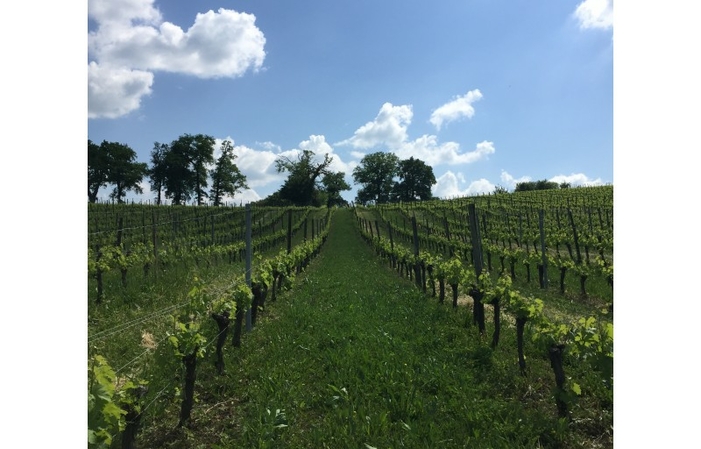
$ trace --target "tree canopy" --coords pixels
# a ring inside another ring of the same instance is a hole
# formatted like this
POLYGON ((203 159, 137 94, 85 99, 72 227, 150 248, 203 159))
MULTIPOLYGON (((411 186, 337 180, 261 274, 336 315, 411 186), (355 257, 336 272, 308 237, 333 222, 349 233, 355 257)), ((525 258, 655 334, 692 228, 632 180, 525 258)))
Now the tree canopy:
POLYGON ((136 152, 127 145, 121 143, 104 141, 99 146, 88 139, 88 198, 90 202, 96 202, 99 189, 109 184, 114 185, 113 190, 110 194, 110 198, 115 199, 121 203, 129 190, 133 190, 138 193, 142 193, 140 183, 148 170, 147 164, 136 162, 136 152))
POLYGON ((531 181, 526 181, 517 183, 514 190, 516 192, 523 191, 542 190, 553 189, 557 189, 562 186, 556 182, 549 181, 545 180, 531 181))
POLYGON ((398 173, 398 169, 399 157, 392 153, 380 152, 370 154, 366 155, 361 159, 360 163, 353 171, 353 178, 355 183, 363 186, 358 190, 356 201, 362 204, 373 203, 377 204, 389 202, 394 184, 394 178, 398 173))
POLYGON ((233 162, 237 156, 233 154, 233 145, 231 141, 227 140, 222 143, 222 153, 216 162, 215 168, 210 171, 212 182, 212 188, 210 192, 209 197, 215 207, 221 205, 223 195, 227 194, 233 196, 242 189, 247 189, 246 178, 233 162))
POLYGON ((431 190, 432 185, 436 184, 436 179, 432 167, 426 164, 421 160, 410 157, 409 159, 401 160, 398 165, 398 177, 401 179, 395 183, 392 192, 392 200, 406 202, 431 200, 433 197, 431 190))
POLYGON ((234 162, 233 147, 230 141, 225 141, 222 145, 222 155, 215 163, 214 154, 215 139, 211 136, 200 134, 194 135, 184 134, 169 144, 155 142, 151 155, 151 166, 148 172, 152 190, 156 191, 156 202, 160 205, 162 192, 178 206, 194 198, 199 206, 210 199, 218 206, 225 194, 233 195, 242 189, 247 188, 245 176, 241 174, 234 162), (210 193, 206 190, 211 175, 213 184, 210 193), (207 168, 214 165, 213 169, 207 168))
POLYGON ((279 190, 258 203, 273 206, 317 206, 336 204, 342 204, 343 199, 339 196, 341 191, 350 189, 344 178, 345 174, 341 172, 334 173, 329 170, 333 157, 326 153, 320 162, 312 150, 304 150, 293 160, 286 156, 281 156, 274 162, 278 173, 288 173, 288 177, 279 190))
POLYGON ((362 186, 358 191, 356 201, 362 204, 372 203, 376 204, 401 201, 408 202, 420 200, 429 200, 433 198, 431 188, 436 182, 432 167, 426 164, 422 160, 411 157, 405 160, 401 160, 394 153, 376 152, 365 156, 361 159, 360 164, 353 171, 354 182, 362 186))
POLYGON ((347 205, 347 201, 341 197, 340 192, 351 189, 351 187, 345 180, 345 173, 341 172, 327 172, 321 180, 327 199, 326 203, 328 207, 339 206, 343 206, 347 205))

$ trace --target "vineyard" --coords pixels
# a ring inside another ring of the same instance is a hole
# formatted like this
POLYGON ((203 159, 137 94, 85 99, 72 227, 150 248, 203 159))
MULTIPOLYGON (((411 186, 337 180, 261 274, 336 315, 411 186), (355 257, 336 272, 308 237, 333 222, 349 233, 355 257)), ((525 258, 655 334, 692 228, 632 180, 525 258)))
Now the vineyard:
POLYGON ((613 191, 611 186, 483 196, 450 200, 345 208, 204 207, 90 204, 88 212, 88 331, 89 447, 613 447, 613 191))

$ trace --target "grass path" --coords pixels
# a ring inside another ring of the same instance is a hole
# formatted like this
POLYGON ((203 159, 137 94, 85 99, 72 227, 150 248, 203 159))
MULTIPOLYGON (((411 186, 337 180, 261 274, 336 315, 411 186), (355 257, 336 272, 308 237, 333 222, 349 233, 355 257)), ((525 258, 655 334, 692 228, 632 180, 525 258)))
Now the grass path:
POLYGON ((218 379, 202 380, 198 388, 201 402, 193 413, 193 427, 170 444, 150 439, 149 444, 176 447, 340 448, 456 447, 555 447, 564 440, 553 413, 544 413, 522 398, 528 382, 516 375, 513 348, 492 350, 480 340, 474 328, 465 328, 466 311, 454 312, 450 307, 438 305, 386 267, 361 239, 350 210, 342 208, 333 217, 330 234, 320 256, 296 280, 292 291, 284 294, 263 313, 255 329, 244 337, 240 350, 229 349, 225 382, 218 379))

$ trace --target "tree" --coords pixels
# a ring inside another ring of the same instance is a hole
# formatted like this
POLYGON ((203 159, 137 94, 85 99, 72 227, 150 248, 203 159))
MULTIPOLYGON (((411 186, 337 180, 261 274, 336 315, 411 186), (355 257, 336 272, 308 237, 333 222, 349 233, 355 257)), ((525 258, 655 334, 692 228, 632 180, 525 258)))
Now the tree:
POLYGON ((142 190, 139 184, 147 172, 147 164, 136 162, 136 152, 127 145, 117 142, 109 142, 104 140, 99 146, 88 139, 88 196, 90 202, 96 202, 99 189, 109 183, 115 186, 109 196, 121 203, 127 192, 131 189, 141 194, 142 190))
POLYGON ((334 158, 325 153, 323 162, 314 162, 315 153, 310 150, 304 150, 299 155, 296 162, 285 156, 279 157, 275 162, 276 168, 279 173, 288 172, 289 176, 280 189, 268 198, 265 204, 276 205, 319 206, 322 202, 319 196, 320 191, 317 185, 317 181, 319 177, 328 173, 328 167, 334 158))
POLYGON ((214 151, 215 140, 213 137, 197 133, 194 137, 187 135, 186 136, 193 139, 192 145, 193 147, 192 169, 194 174, 194 191, 197 201, 197 205, 201 205, 203 201, 207 196, 204 190, 208 184, 207 178, 208 174, 207 166, 214 163, 213 151, 214 151))
POLYGON ((138 193, 142 193, 142 189, 140 183, 148 170, 147 164, 136 162, 137 156, 136 152, 127 145, 115 142, 106 142, 104 140, 102 145, 106 145, 109 158, 109 166, 107 178, 108 182, 115 186, 109 198, 115 199, 121 204, 124 197, 129 190, 133 190, 138 193))
POLYGON ((523 182, 517 183, 514 190, 515 192, 526 191, 538 190, 557 189, 560 187, 558 183, 550 181, 544 180, 540 180, 538 181, 533 181, 523 182))
POLYGON ((99 189, 107 184, 108 157, 105 149, 89 140, 88 141, 88 196, 90 204, 96 202, 99 189))
POLYGON ((248 188, 246 181, 246 176, 241 173, 233 161, 237 156, 233 154, 233 146, 231 141, 227 140, 222 143, 222 153, 216 162, 215 168, 210 172, 212 180, 212 189, 208 197, 213 201, 213 206, 220 206, 223 195, 227 194, 233 197, 238 191, 248 188))
POLYGON ((151 182, 152 188, 157 191, 157 201, 160 205, 160 195, 161 189, 165 189, 165 196, 171 199, 174 205, 182 205, 192 198, 196 198, 197 204, 201 205, 208 196, 205 190, 208 184, 208 171, 207 166, 214 163, 213 153, 215 141, 213 137, 201 134, 194 135, 183 134, 176 140, 172 141, 169 145, 156 142, 151 154, 152 165, 148 172, 151 182))
POLYGON ((392 192, 392 200, 408 202, 429 200, 433 198, 431 191, 432 185, 436 184, 436 179, 434 175, 432 167, 426 164, 421 160, 410 157, 409 159, 403 160, 398 163, 398 177, 401 179, 395 183, 392 192))
POLYGON ((378 152, 366 155, 361 159, 360 164, 353 171, 353 178, 355 183, 362 185, 357 194, 356 201, 362 204, 373 203, 377 204, 389 202, 391 197, 392 190, 394 183, 394 178, 398 173, 399 158, 393 153, 378 152))
POLYGON ((498 185, 496 185, 494 191, 492 192, 496 195, 497 194, 504 194, 508 193, 508 191, 505 187, 498 185))
POLYGON ((341 172, 330 172, 325 174, 321 181, 322 184, 327 195, 327 202, 326 200, 327 207, 332 207, 336 205, 341 206, 346 205, 347 201, 342 198, 340 194, 341 191, 350 190, 351 186, 345 181, 345 173, 341 172))
POLYGON ((162 144, 158 142, 154 142, 154 147, 151 152, 151 166, 148 170, 147 174, 150 180, 151 190, 156 192, 156 204, 160 205, 162 201, 161 200, 162 191, 165 186, 167 172, 166 161, 166 155, 170 148, 168 144, 162 144))
POLYGON ((166 197, 171 199, 174 205, 180 205, 184 204, 192 197, 195 185, 194 174, 191 167, 193 157, 192 153, 192 149, 189 142, 181 137, 170 144, 163 161, 164 188, 166 197))

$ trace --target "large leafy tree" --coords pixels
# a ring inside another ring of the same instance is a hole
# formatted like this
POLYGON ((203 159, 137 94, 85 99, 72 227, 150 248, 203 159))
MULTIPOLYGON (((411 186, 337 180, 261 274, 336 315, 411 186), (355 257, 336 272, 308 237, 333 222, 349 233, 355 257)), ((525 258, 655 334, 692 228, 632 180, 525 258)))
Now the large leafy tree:
POLYGON ((201 134, 193 135, 185 134, 168 144, 155 143, 151 155, 151 166, 148 171, 152 188, 157 191, 157 203, 160 204, 161 190, 165 190, 165 196, 171 199, 174 205, 182 205, 194 197, 200 206, 208 196, 205 190, 208 184, 208 166, 214 163, 213 151, 215 141, 213 137, 201 134))
POLYGON ((156 192, 156 196, 155 200, 157 205, 162 204, 162 192, 165 186, 167 171, 165 163, 167 153, 170 148, 168 144, 155 142, 154 147, 151 152, 151 166, 148 170, 147 174, 150 180, 150 186, 152 191, 156 192))
POLYGON ((197 200, 197 204, 200 206, 207 197, 205 190, 208 185, 208 171, 207 166, 215 163, 213 154, 215 142, 213 137, 201 134, 193 136, 185 135, 187 139, 192 138, 193 155, 192 162, 192 168, 194 175, 194 193, 197 200))
POLYGON ((99 146, 88 139, 88 196, 90 202, 95 202, 100 188, 111 183, 114 187, 109 196, 121 203, 127 192, 131 190, 141 193, 140 183, 147 172, 147 165, 136 161, 137 156, 135 151, 124 143, 103 141, 99 146))
POLYGON ((88 194, 89 202, 94 203, 96 202, 99 189, 107 184, 108 166, 109 168, 108 156, 104 148, 88 139, 88 194))
POLYGON ((560 188, 559 184, 555 182, 544 180, 532 181, 526 181, 517 183, 514 190, 516 192, 537 190, 541 190, 556 189, 560 188))
POLYGON ((398 177, 401 179, 395 183, 392 192, 392 200, 408 202, 416 201, 429 200, 433 198, 431 188, 436 182, 432 167, 421 160, 410 157, 409 159, 401 160, 398 164, 398 177))
MULTIPOLYGON (((182 138, 171 143, 163 159, 163 167, 165 196, 170 199, 174 205, 182 205, 192 198, 195 187, 195 176, 191 167, 193 158, 193 149, 188 141, 182 138)), ((152 171, 156 168, 152 166, 152 171)))
POLYGON ((353 171, 353 178, 355 183, 362 186, 358 191, 356 201, 362 204, 373 203, 377 204, 382 203, 386 203, 390 201, 395 177, 398 173, 399 159, 394 153, 377 152, 366 155, 361 159, 360 163, 353 171))
POLYGON ((214 169, 210 172, 212 180, 212 188, 208 197, 213 201, 213 206, 220 206, 223 196, 227 194, 233 196, 242 189, 247 189, 246 178, 234 163, 236 157, 233 153, 233 146, 231 141, 227 140, 223 142, 221 150, 222 154, 217 160, 214 169))
POLYGON ((147 172, 148 168, 146 163, 140 163, 136 161, 137 157, 136 152, 127 145, 115 142, 102 142, 107 145, 110 162, 108 173, 107 181, 115 186, 114 187, 110 197, 121 203, 126 194, 129 190, 133 190, 138 193, 142 193, 142 189, 140 183, 147 172))
POLYGON ((351 187, 345 180, 345 172, 327 172, 321 180, 321 184, 322 184, 327 197, 326 205, 330 207, 337 205, 342 206, 348 203, 341 196, 339 192, 352 189, 351 187))
POLYGON ((310 150, 303 150, 294 161, 285 155, 280 157, 274 162, 278 173, 288 173, 288 177, 283 184, 280 189, 261 202, 261 204, 279 206, 287 205, 306 206, 319 206, 323 203, 322 192, 319 186, 320 177, 329 173, 328 167, 334 158, 325 153, 323 161, 315 160, 315 153, 310 150))

